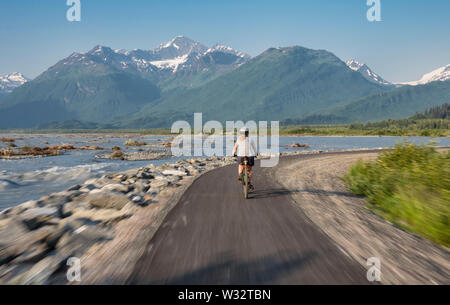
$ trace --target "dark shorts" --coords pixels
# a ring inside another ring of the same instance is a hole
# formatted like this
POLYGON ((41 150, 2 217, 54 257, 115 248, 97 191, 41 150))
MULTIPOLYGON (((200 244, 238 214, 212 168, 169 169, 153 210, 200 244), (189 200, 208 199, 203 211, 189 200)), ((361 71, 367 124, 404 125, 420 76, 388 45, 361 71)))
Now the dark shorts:
MULTIPOLYGON (((255 163, 255 157, 247 157, 248 161, 248 165, 253 167, 255 163)), ((237 159, 238 163, 243 165, 244 163, 244 158, 246 157, 238 157, 237 159)))

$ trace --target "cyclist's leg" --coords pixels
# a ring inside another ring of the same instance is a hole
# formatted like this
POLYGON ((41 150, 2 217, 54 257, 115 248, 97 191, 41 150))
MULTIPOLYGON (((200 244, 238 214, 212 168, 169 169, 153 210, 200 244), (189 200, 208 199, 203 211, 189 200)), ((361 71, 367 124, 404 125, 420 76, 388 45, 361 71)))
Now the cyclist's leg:
POLYGON ((243 170, 242 160, 239 156, 238 159, 238 181, 241 181, 241 177, 243 170))
POLYGON ((252 180, 252 175, 253 177, 252 169, 255 164, 254 165, 255 160, 254 162, 254 157, 250 157, 249 160, 249 178, 251 182, 252 180))
POLYGON ((253 172, 252 170, 254 165, 255 165, 254 161, 254 157, 250 157, 249 160, 248 173, 249 171, 249 182, 251 186, 251 189, 253 189, 252 180, 253 182, 253 172))
POLYGON ((250 190, 254 190, 254 187, 252 181, 254 180, 252 179, 253 175, 252 166, 249 166, 248 169, 249 184, 250 190))

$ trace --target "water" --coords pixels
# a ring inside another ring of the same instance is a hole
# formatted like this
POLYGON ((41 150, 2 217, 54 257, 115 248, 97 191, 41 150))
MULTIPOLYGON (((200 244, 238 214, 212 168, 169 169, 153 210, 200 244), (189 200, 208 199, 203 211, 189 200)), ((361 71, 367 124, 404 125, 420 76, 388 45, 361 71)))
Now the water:
MULTIPOLYGON (((28 200, 35 200, 47 194, 61 191, 75 184, 81 183, 88 179, 98 177, 107 173, 117 172, 152 164, 158 165, 163 163, 174 162, 180 158, 172 157, 164 160, 150 161, 125 161, 96 159, 95 154, 110 153, 113 146, 118 146, 125 150, 125 142, 128 138, 149 143, 167 142, 170 138, 166 136, 118 136, 96 135, 0 135, 0 137, 7 136, 16 139, 15 144, 20 147, 25 146, 39 146, 69 144, 77 146, 90 145, 98 145, 105 151, 69 151, 60 156, 17 160, 0 160, 0 210, 19 204, 28 200)), ((392 147, 404 138, 398 137, 280 137, 280 152, 295 150, 285 146, 297 143, 310 145, 306 151, 317 150, 325 151, 364 148, 392 147)), ((427 143, 433 139, 425 137, 409 137, 408 140, 416 144, 427 143)), ((450 146, 450 139, 446 138, 434 139, 442 146, 450 146)), ((0 143, 0 148, 6 147, 6 143, 0 143)), ((129 148, 125 151, 132 151, 138 148, 129 148)))

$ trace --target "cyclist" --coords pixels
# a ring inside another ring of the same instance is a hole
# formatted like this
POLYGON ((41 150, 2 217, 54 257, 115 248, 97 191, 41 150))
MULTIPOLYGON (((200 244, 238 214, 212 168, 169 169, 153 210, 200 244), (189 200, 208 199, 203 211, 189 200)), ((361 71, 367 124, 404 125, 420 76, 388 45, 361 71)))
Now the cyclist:
POLYGON ((241 177, 243 170, 243 165, 244 157, 247 157, 248 163, 249 188, 251 190, 255 189, 252 184, 252 168, 254 165, 254 160, 256 155, 257 149, 256 151, 256 146, 253 140, 249 138, 249 130, 246 126, 240 129, 240 134, 233 149, 233 155, 238 157, 238 181, 241 182, 241 177))

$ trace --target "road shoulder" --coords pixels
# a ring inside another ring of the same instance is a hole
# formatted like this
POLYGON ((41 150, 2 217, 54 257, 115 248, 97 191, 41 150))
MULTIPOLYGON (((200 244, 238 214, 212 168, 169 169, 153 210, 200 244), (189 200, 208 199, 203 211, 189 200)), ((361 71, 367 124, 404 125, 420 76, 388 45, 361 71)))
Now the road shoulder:
POLYGON ((381 260, 382 284, 449 284, 449 269, 450 255, 448 251, 414 234, 405 231, 376 215, 367 208, 367 203, 363 198, 353 195, 347 188, 342 178, 350 166, 359 159, 367 160, 376 158, 376 153, 343 153, 339 154, 326 154, 309 158, 289 158, 283 161, 273 173, 275 179, 291 193, 296 205, 300 209, 319 227, 346 252, 362 265, 366 266, 367 258, 376 257, 381 260))

